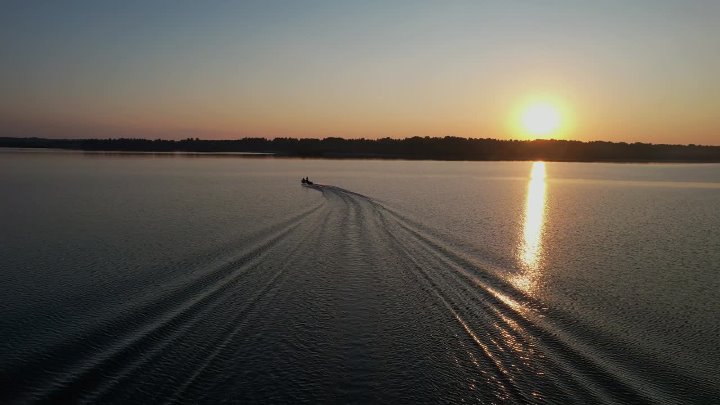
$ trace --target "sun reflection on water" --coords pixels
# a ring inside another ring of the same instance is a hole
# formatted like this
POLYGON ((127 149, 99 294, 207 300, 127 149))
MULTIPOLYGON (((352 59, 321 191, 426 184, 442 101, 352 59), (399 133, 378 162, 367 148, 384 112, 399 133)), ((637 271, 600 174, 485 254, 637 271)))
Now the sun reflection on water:
POLYGON ((542 239, 546 202, 546 171, 544 162, 533 162, 527 189, 527 194, 524 218, 523 236, 521 245, 518 254, 521 266, 525 270, 523 274, 515 278, 513 282, 517 287, 529 292, 532 288, 535 277, 535 273, 538 271, 542 254, 542 239))

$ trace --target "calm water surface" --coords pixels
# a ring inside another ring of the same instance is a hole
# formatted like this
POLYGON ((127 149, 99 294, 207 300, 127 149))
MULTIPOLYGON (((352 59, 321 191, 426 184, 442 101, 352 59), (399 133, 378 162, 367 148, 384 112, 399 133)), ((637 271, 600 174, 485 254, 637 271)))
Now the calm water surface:
POLYGON ((720 397, 720 295, 720 165, 603 164, 508 162, 441 162, 317 160, 167 155, 88 154, 64 152, 0 151, 0 402, 193 403, 243 402, 524 403, 715 403, 720 397), (320 186, 300 187, 300 176, 310 176, 320 186))

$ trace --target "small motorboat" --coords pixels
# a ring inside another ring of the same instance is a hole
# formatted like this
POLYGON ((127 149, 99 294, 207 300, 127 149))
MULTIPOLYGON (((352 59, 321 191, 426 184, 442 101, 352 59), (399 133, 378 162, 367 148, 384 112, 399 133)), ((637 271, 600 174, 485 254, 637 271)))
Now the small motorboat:
POLYGON ((313 185, 315 184, 311 181, 306 177, 307 178, 302 178, 301 183, 303 185, 313 185))

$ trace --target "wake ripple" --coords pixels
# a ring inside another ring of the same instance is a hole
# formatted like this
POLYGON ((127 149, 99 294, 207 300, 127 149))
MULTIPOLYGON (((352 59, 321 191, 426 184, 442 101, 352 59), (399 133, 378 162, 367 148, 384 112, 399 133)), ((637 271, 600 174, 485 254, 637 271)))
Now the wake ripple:
POLYGON ((188 270, 178 273, 159 269, 138 274, 137 286, 159 286, 118 292, 128 297, 126 303, 98 314, 93 324, 79 325, 61 339, 11 364, 12 375, 4 374, 1 402, 96 403, 253 401, 258 402, 361 402, 600 403, 647 403, 706 402, 718 396, 717 387, 663 365, 614 336, 577 317, 553 308, 513 286, 509 279, 514 270, 496 267, 423 223, 362 194, 329 185, 306 186, 323 194, 323 203, 256 233, 227 243, 216 250, 175 264, 188 270))

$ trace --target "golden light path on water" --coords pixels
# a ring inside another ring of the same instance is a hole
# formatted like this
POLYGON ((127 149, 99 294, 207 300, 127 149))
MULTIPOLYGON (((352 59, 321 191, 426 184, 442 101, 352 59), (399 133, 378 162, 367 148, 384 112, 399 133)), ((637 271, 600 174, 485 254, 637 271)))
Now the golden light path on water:
POLYGON ((513 279, 513 283, 518 287, 528 292, 532 290, 534 281, 536 274, 539 269, 540 260, 542 256, 542 237, 545 218, 546 198, 546 170, 544 162, 533 162, 530 174, 530 179, 528 183, 525 210, 524 215, 523 236, 521 245, 518 254, 519 260, 524 272, 513 279))

